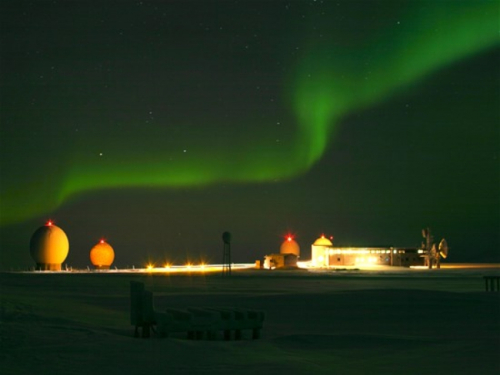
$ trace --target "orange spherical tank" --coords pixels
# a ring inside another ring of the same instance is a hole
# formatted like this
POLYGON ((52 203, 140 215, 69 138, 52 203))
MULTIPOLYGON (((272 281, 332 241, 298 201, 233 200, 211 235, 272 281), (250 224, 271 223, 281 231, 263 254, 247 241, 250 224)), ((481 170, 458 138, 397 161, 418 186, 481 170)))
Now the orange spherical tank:
POLYGON ((115 256, 113 248, 107 243, 103 240, 102 240, 92 248, 90 252, 90 259, 93 265, 98 269, 109 269, 114 260, 114 256, 115 256))
POLYGON ((291 237, 287 237, 285 241, 281 244, 280 251, 281 254, 294 254, 298 256, 300 256, 300 247, 296 241, 291 237))
POLYGON ((36 268, 39 270, 61 270, 61 265, 66 258, 69 252, 69 241, 64 231, 60 228, 49 221, 47 224, 37 229, 32 236, 30 242, 30 253, 36 264, 36 268))

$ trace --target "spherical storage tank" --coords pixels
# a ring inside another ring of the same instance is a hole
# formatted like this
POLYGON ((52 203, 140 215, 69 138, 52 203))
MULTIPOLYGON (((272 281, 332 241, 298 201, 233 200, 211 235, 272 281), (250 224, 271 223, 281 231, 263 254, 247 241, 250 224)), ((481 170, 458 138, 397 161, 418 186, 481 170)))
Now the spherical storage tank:
POLYGON ((90 257, 91 261, 95 268, 100 269, 109 269, 114 260, 114 251, 112 247, 107 243, 103 240, 99 240, 101 241, 93 247, 90 252, 90 257))
POLYGON ((69 250, 69 241, 64 231, 50 221, 47 224, 37 229, 32 236, 30 242, 30 252, 32 257, 36 263, 36 269, 41 270, 61 270, 61 265, 67 257, 69 250))
POLYGON ((333 246, 332 242, 323 235, 322 236, 315 240, 315 241, 313 244, 313 246, 333 246))
POLYGON ((300 247, 296 241, 290 236, 289 235, 281 245, 280 250, 280 254, 294 254, 298 256, 300 256, 300 247))

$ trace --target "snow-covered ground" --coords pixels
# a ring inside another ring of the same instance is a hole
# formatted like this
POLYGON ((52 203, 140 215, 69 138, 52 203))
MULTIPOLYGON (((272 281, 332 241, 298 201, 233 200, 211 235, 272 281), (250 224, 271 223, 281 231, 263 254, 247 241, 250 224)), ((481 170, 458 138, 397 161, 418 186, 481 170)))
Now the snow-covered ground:
POLYGON ((1 313, 0 338, 0 373, 6 374, 322 374, 499 374, 500 367, 500 293, 485 292, 482 275, 500 275, 500 267, 447 267, 440 270, 410 269, 395 268, 367 270, 347 269, 343 270, 289 271, 235 270, 231 277, 221 277, 218 273, 190 274, 106 272, 92 273, 62 272, 0 273, 1 313), (248 332, 241 341, 224 341, 221 336, 215 341, 190 341, 183 334, 167 338, 136 339, 129 321, 129 284, 131 280, 141 281, 155 294, 155 309, 223 306, 259 309, 267 312, 261 339, 252 341, 248 332))

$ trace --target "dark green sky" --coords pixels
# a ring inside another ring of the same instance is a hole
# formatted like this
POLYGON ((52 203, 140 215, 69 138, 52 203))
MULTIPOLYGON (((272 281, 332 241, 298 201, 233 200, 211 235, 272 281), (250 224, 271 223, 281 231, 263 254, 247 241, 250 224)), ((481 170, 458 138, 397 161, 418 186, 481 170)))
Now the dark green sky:
POLYGON ((445 237, 451 248, 451 261, 499 261, 499 89, 498 2, 483 1, 344 1, 126 2, 42 2, 4 1, 1 5, 0 230, 1 268, 30 266, 28 246, 31 234, 50 217, 67 232, 70 242, 69 264, 86 267, 91 246, 103 235, 115 247, 117 266, 140 265, 148 259, 183 261, 188 257, 220 263, 222 247, 221 232, 233 232, 235 261, 251 261, 279 248, 282 235, 293 231, 307 258, 311 242, 323 232, 334 236, 336 245, 373 245, 418 246, 422 227, 431 226, 437 238, 445 237))

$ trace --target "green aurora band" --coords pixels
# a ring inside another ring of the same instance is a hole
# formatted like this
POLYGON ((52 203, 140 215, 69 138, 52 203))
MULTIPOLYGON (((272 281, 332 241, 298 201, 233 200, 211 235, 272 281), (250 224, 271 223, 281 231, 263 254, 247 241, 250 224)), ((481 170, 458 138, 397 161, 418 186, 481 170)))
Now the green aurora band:
POLYGON ((429 74, 454 62, 497 45, 499 41, 498 27, 499 21, 499 2, 479 2, 474 5, 457 2, 442 2, 437 1, 429 3, 419 12, 420 2, 412 2, 414 17, 396 23, 393 28, 373 37, 364 47, 355 50, 323 44, 313 47, 301 63, 296 86, 294 101, 301 135, 298 137, 303 144, 301 160, 309 166, 321 158, 340 118, 352 111, 376 104, 386 99, 397 90, 424 78, 429 74))
MULTIPOLYGON (((88 191, 107 189, 145 187, 151 188, 204 186, 217 183, 263 182, 293 177, 304 173, 321 158, 333 136, 340 119, 355 110, 359 110, 386 100, 399 89, 425 78, 428 74, 462 59, 498 45, 498 2, 477 2, 472 5, 459 2, 437 2, 433 1, 420 8, 421 3, 412 1, 408 8, 407 17, 353 46, 340 46, 329 39, 304 46, 305 52, 298 61, 289 85, 288 98, 294 110, 297 128, 290 141, 278 148, 266 133, 258 134, 259 140, 250 142, 243 136, 235 133, 215 135, 206 131, 192 137, 189 141, 199 146, 179 159, 168 152, 161 133, 148 135, 146 151, 140 137, 120 138, 120 143, 105 147, 105 154, 122 154, 121 160, 91 159, 83 153, 84 145, 73 145, 73 158, 66 163, 67 169, 50 176, 50 188, 45 187, 42 195, 33 185, 19 186, 12 190, 2 190, 0 225, 18 222, 52 211, 76 195, 88 191), (205 143, 206 138, 210 138, 210 150, 205 143)), ((334 25, 328 26, 334 31, 334 25)))

